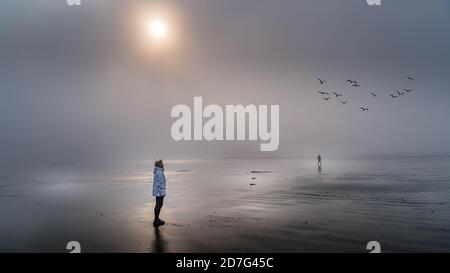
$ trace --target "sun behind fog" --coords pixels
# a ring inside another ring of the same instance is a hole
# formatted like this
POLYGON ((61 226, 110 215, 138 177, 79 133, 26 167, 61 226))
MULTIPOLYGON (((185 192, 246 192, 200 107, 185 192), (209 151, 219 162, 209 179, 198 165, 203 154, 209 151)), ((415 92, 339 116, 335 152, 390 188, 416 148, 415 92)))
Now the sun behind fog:
POLYGON ((152 20, 148 22, 148 31, 151 38, 158 41, 161 41, 166 39, 168 35, 168 30, 167 26, 165 22, 160 20, 152 20))
POLYGON ((180 18, 174 10, 168 7, 155 5, 145 6, 145 5, 130 14, 130 27, 128 33, 132 34, 132 43, 136 46, 137 52, 145 54, 146 57, 152 56, 158 58, 175 58, 174 54, 178 52, 180 48, 179 45, 181 40, 180 23, 180 18))

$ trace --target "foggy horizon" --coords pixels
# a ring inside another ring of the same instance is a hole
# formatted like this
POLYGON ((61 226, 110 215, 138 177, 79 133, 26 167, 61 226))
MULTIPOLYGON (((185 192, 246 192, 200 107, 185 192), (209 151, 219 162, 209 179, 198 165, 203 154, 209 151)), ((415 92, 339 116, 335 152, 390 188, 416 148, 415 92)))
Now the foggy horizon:
POLYGON ((7 0, 0 3, 0 77, 2 98, 0 102, 0 162, 11 164, 29 162, 85 162, 107 159, 123 160, 168 158, 313 156, 319 153, 328 156, 403 155, 449 155, 450 76, 450 3, 444 0, 432 1, 384 1, 381 9, 369 7, 364 0, 341 1, 276 1, 262 0, 209 2, 203 1, 104 1, 82 0, 81 7, 70 7, 63 1, 38 0, 32 2, 7 0), (175 119, 170 116, 171 108, 179 103, 193 107, 193 96, 202 96, 205 104, 280 105, 280 146, 276 152, 259 152, 259 141, 186 141, 176 142, 171 138, 170 129, 175 119), (147 10, 158 9, 162 6, 171 12, 169 18, 176 41, 173 47, 161 51, 147 49, 136 19, 147 10), (325 103, 317 91, 339 91, 350 102, 342 106, 339 97, 325 103), (388 94, 403 88, 414 88, 413 92, 395 101, 388 94), (345 83, 347 79, 359 80, 362 88, 351 88, 345 83), (357 109, 363 105, 371 109, 365 113, 357 109), (376 100, 370 97, 369 90, 378 93, 376 100), (326 86, 319 85, 318 78, 327 80, 326 86), (414 76, 416 81, 408 81, 408 75, 414 76))

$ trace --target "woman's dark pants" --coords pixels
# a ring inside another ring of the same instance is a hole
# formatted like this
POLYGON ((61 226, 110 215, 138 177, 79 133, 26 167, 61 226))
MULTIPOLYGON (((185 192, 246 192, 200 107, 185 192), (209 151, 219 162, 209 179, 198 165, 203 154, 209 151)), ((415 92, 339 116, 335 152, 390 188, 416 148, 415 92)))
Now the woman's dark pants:
POLYGON ((156 197, 156 202, 154 210, 155 218, 155 220, 159 220, 159 217, 161 209, 163 205, 164 196, 160 196, 162 197, 156 197))

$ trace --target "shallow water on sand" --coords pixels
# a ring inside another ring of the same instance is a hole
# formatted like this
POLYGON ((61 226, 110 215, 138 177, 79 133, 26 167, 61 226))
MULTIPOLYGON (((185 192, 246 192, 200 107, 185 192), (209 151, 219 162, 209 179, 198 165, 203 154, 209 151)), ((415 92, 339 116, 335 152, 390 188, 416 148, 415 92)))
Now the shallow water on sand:
POLYGON ((380 241, 383 252, 450 252, 450 157, 374 157, 348 159, 336 158, 325 158, 322 169, 318 169, 314 158, 242 159, 166 160, 166 173, 168 188, 162 215, 167 224, 155 230, 152 226, 154 201, 151 192, 152 162, 138 162, 106 167, 78 168, 74 166, 52 166, 32 172, 22 172, 16 175, 1 175, 0 180, 0 252, 66 252, 65 244, 74 239, 82 244, 82 252, 367 252, 365 247, 368 241, 380 241))

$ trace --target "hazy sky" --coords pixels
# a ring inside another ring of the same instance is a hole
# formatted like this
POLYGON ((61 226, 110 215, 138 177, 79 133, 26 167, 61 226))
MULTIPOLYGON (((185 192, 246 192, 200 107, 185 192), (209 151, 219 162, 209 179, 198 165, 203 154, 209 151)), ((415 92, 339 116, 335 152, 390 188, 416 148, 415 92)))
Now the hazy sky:
POLYGON ((271 155, 307 156, 321 153, 325 155, 418 154, 450 153, 450 2, 446 0, 409 0, 383 1, 382 7, 369 7, 364 0, 206 0, 156 1, 83 0, 81 7, 70 7, 62 0, 1 0, 0 8, 0 158, 4 163, 84 161, 90 159, 142 159, 208 156, 262 156, 271 155), (280 104, 280 147, 276 153, 259 152, 259 142, 174 142, 170 135, 172 107, 177 104, 193 104, 193 96, 203 96, 204 104, 280 104), (152 13, 165 12, 170 34, 175 42, 170 48, 153 49, 138 19, 152 13), (335 97, 326 103, 316 91, 340 91, 349 103, 343 106, 335 97), (413 92, 394 100, 387 95, 403 88, 415 88, 413 92), (348 78, 361 82, 361 88, 351 88, 345 82, 348 78), (317 82, 317 76, 329 81, 323 87, 317 82), (366 105, 371 110, 363 113, 357 108, 366 105), (416 81, 407 80, 406 75, 415 75, 416 81), (372 99, 368 91, 376 92, 379 96, 372 99))

